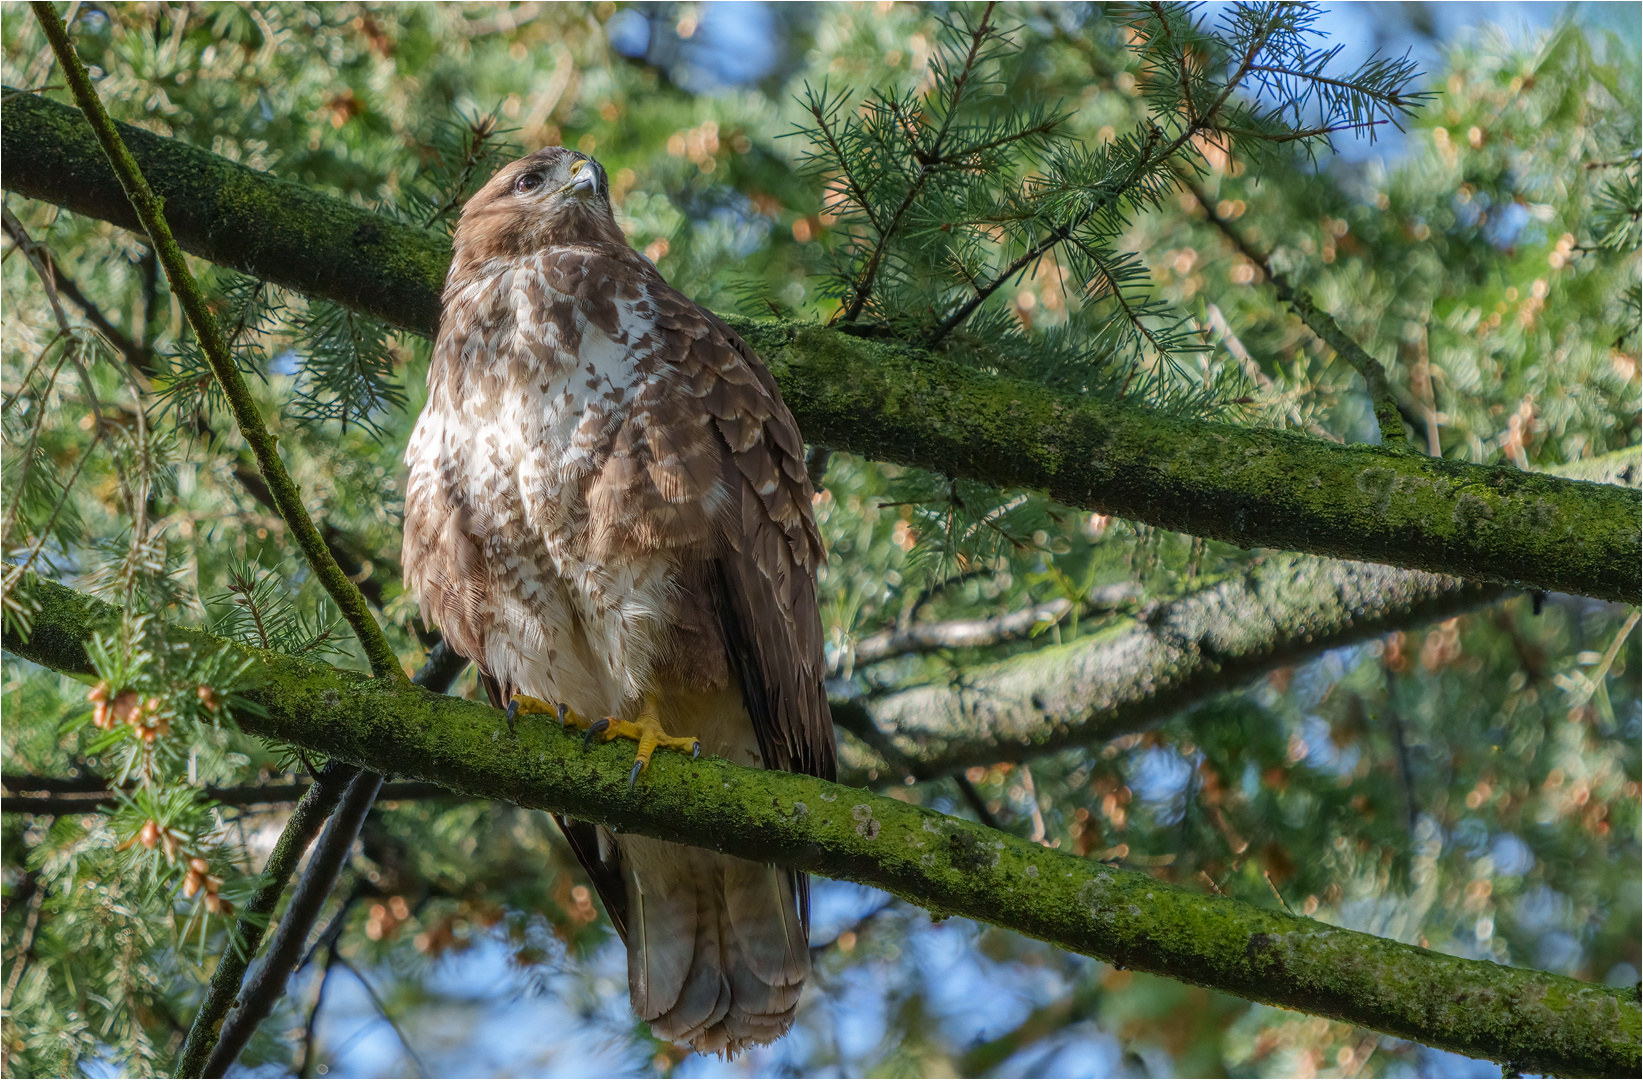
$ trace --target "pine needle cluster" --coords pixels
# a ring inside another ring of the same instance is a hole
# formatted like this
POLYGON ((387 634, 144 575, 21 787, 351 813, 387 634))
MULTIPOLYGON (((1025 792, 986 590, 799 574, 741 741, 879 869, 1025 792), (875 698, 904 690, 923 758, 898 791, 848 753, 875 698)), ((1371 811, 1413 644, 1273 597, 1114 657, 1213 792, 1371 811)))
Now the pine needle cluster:
POLYGON ((1156 209, 1179 188, 1178 172, 1205 174, 1211 154, 1270 161, 1283 154, 1312 153, 1342 132, 1373 134, 1378 125, 1399 123, 1423 98, 1407 88, 1416 73, 1411 61, 1374 58, 1350 73, 1334 71, 1339 48, 1310 49, 1318 13, 1300 4, 1231 5, 1214 27, 1188 6, 1156 4, 1140 9, 1125 29, 1148 116, 1101 145, 1091 146, 1067 129, 1068 110, 1021 89, 1023 57, 996 4, 945 18, 924 88, 896 94, 807 88, 804 167, 823 184, 836 235, 824 292, 838 302, 834 324, 863 333, 879 332, 977 357, 980 362, 1089 393, 1197 413, 1224 403, 1233 382, 1183 363, 1184 356, 1209 351, 1201 327, 1188 313, 1156 296, 1145 263, 1127 235, 1138 216, 1156 209), (1039 277, 1051 279, 1065 311, 1040 329, 1026 312, 989 301, 1039 277))

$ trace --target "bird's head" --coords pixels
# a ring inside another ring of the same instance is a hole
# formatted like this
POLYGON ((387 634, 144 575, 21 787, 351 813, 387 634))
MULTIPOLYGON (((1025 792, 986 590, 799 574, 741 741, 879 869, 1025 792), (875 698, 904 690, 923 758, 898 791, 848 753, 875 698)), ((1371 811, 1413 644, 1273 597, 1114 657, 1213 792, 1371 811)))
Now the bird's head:
POLYGON ((528 255, 554 246, 601 242, 627 244, 613 216, 609 196, 609 180, 603 167, 595 159, 563 147, 547 147, 505 166, 465 204, 454 240, 458 262, 528 255))

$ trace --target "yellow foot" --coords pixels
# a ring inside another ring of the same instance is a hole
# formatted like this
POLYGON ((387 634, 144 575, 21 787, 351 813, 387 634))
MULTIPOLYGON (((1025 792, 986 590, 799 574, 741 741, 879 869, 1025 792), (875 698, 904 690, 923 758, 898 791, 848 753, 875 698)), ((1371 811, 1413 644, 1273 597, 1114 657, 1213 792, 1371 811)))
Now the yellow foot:
POLYGON ((638 743, 636 759, 630 774, 630 791, 634 788, 639 775, 647 766, 654 751, 658 748, 690 753, 693 758, 701 755, 700 741, 693 737, 676 737, 668 735, 656 717, 655 701, 647 698, 638 720, 631 722, 608 716, 587 727, 586 743, 597 737, 604 741, 620 738, 632 739, 638 743))
POLYGON ((553 715, 557 717, 562 727, 573 726, 580 730, 586 730, 591 726, 591 722, 576 713, 563 703, 551 704, 543 700, 523 694, 516 694, 509 703, 506 713, 510 728, 517 715, 553 715))

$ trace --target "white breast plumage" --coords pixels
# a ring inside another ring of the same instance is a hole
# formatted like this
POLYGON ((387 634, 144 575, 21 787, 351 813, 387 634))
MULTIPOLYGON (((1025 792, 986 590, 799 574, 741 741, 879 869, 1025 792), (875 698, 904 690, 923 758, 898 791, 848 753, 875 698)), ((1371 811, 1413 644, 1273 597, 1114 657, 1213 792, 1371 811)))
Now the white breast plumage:
POLYGON ((541 256, 473 276, 447 299, 447 308, 472 312, 467 325, 446 327, 430 381, 432 394, 448 394, 446 407, 425 409, 408 445, 409 501, 436 487, 455 494, 474 520, 465 524, 489 567, 489 626, 484 636, 484 667, 521 692, 549 700, 576 701, 579 708, 615 712, 644 691, 662 634, 675 560, 663 552, 638 553, 628 560, 595 559, 589 548, 585 487, 607 459, 613 434, 627 421, 645 377, 642 352, 651 345, 648 297, 617 303, 619 324, 614 336, 593 323, 581 304, 550 286, 541 256))

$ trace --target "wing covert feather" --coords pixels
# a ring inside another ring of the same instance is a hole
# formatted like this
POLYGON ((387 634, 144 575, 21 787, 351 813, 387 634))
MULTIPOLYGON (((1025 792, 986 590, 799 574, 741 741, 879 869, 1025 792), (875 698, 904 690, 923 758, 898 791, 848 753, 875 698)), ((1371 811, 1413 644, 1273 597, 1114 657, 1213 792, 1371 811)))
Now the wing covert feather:
POLYGON ((723 482, 733 495, 724 525, 727 543, 718 558, 719 610, 726 643, 768 766, 832 779, 836 774, 836 744, 824 687, 822 630, 816 596, 816 573, 826 555, 811 512, 813 490, 805 467, 801 434, 773 379, 752 349, 726 324, 655 277, 648 283, 658 325, 679 336, 673 352, 681 378, 719 436, 723 482))

